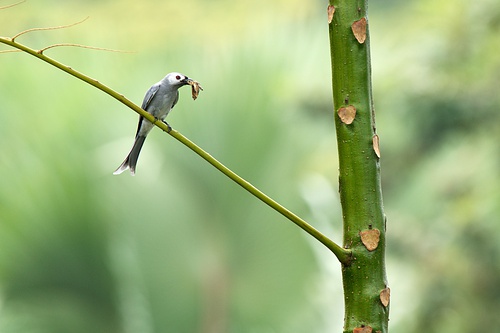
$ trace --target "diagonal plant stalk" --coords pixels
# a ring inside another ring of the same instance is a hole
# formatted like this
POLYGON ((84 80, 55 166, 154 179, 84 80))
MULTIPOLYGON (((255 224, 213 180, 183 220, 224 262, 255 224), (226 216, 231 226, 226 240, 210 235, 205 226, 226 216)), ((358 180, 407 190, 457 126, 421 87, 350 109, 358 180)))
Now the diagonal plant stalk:
MULTIPOLYGON (((31 55, 91 85, 109 95, 122 103, 142 116, 189 148, 210 164, 253 195, 305 231, 331 250, 341 263, 348 264, 351 260, 351 251, 343 248, 334 242, 301 218, 271 198, 244 179, 239 176, 179 132, 171 128, 163 122, 157 119, 121 94, 110 88, 98 81, 63 64, 42 53, 48 48, 36 50, 15 41, 15 38, 0 37, 0 43, 5 44, 31 55)), ((18 37, 26 32, 35 31, 34 29, 20 33, 14 37, 18 37)), ((68 43, 63 46, 73 46, 68 43)), ((60 46, 56 44, 54 47, 60 46)), ((80 45, 75 46, 86 47, 80 45)))
POLYGON ((376 332, 387 333, 388 327, 390 289, 387 286, 385 267, 385 216, 383 210, 380 176, 380 161, 379 138, 376 134, 371 84, 370 45, 367 17, 367 0, 330 0, 328 14, 331 56, 333 93, 339 160, 339 186, 344 228, 344 247, 352 250, 353 259, 351 263, 342 265, 345 309, 344 332, 376 332))

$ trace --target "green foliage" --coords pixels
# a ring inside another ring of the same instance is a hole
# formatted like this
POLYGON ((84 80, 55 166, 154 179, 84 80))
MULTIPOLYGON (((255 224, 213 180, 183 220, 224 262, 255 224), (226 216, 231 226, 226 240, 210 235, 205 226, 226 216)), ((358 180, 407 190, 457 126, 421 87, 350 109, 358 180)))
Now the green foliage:
POLYGON ((465 4, 452 1, 414 2, 408 11, 395 11, 382 22, 375 23, 371 30, 382 32, 373 35, 375 79, 378 131, 382 133, 384 196, 388 221, 388 250, 390 257, 388 268, 392 290, 391 323, 395 332, 475 332, 488 330, 500 324, 495 310, 499 305, 497 272, 500 268, 497 258, 499 225, 499 160, 498 147, 500 98, 496 90, 500 62, 492 52, 500 46, 499 30, 500 6, 496 2, 482 1, 465 4), (404 27, 391 34, 383 34, 395 26, 404 27))
MULTIPOLYGON (((131 145, 138 116, 111 98, 24 54, 0 54, 0 171, 3 179, 0 188, 0 332, 162 332, 223 331, 330 332, 342 326, 342 301, 338 264, 328 250, 310 243, 307 236, 235 186, 171 138, 155 130, 147 140, 135 177, 110 175, 131 145)), ((194 103, 187 88, 181 92, 181 100, 169 117, 169 123, 230 167, 338 241, 341 233, 334 147, 326 10, 324 2, 279 2, 193 1, 181 2, 91 2, 31 2, 0 12, 0 35, 9 36, 27 28, 73 23, 89 15, 87 23, 66 30, 34 33, 19 40, 37 48, 62 41, 138 51, 134 54, 118 54, 68 48, 50 50, 50 55, 112 87, 139 104, 147 88, 169 71, 180 70, 200 81, 205 90, 194 103)), ((498 326, 498 258, 499 176, 498 131, 500 99, 497 93, 500 8, 496 1, 483 0, 467 4, 444 0, 415 2, 370 3, 371 45, 378 132, 381 139, 385 212, 388 216, 388 271, 391 289, 391 332, 476 332, 498 326)))
MULTIPOLYGON (((137 177, 112 177, 111 172, 130 147, 138 117, 104 95, 39 62, 19 54, 1 54, 6 69, 2 76, 2 152, 1 169, 7 180, 1 190, 1 244, 12 244, 2 257, 2 293, 4 297, 0 331, 72 331, 74 326, 86 331, 208 331, 243 331, 273 327, 307 327, 314 318, 299 315, 308 306, 301 301, 311 298, 309 283, 314 280, 314 258, 306 239, 297 229, 282 222, 283 218, 257 202, 175 141, 156 130, 148 139, 140 161, 137 177), (294 322, 289 321, 290 313, 298 314, 294 322)), ((51 55, 115 88, 139 103, 146 89, 168 71, 179 70, 201 81, 206 90, 196 102, 192 102, 188 89, 181 91, 181 100, 169 118, 169 122, 254 183, 293 206, 301 206, 297 189, 303 163, 296 164, 308 149, 293 133, 292 127, 312 128, 293 107, 284 116, 282 111, 295 104, 289 102, 290 88, 286 64, 275 49, 262 54, 254 51, 271 45, 272 39, 261 40, 251 32, 244 32, 249 37, 228 50, 234 41, 218 41, 223 45, 211 45, 200 40, 196 49, 186 36, 206 33, 202 21, 198 28, 190 23, 177 30, 186 40, 166 36, 164 44, 150 38, 138 55, 101 53, 75 49, 54 49, 51 55)), ((126 45, 109 45, 98 36, 93 39, 100 27, 89 24, 61 31, 41 32, 44 45, 68 40, 132 50, 137 47, 131 39, 126 45)), ((31 34, 19 39, 42 47, 31 34)), ((52 18, 38 26, 57 25, 52 18)), ((19 31, 28 27, 20 24, 19 31)))

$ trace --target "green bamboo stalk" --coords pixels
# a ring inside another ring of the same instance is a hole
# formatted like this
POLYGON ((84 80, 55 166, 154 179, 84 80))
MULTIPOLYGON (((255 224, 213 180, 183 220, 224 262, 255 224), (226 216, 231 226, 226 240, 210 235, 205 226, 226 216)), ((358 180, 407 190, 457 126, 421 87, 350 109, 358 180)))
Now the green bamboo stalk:
POLYGON ((171 128, 163 122, 158 120, 134 103, 114 90, 96 80, 65 65, 43 54, 44 50, 49 49, 36 50, 15 41, 15 38, 32 30, 28 30, 17 35, 12 38, 0 37, 0 42, 27 53, 54 66, 63 71, 97 88, 121 102, 145 118, 189 148, 236 183, 273 209, 281 214, 320 242, 333 252, 340 262, 347 263, 351 260, 351 251, 343 248, 338 245, 293 212, 284 207, 228 168, 187 138, 177 131, 171 128))
POLYGON ((388 332, 389 299, 390 291, 387 285, 385 266, 385 216, 383 210, 380 176, 380 153, 375 126, 371 86, 370 43, 367 19, 367 0, 331 0, 328 8, 334 106, 335 111, 334 115, 337 134, 339 161, 339 187, 343 218, 344 247, 352 250, 353 258, 352 262, 342 265, 345 308, 344 332, 388 332))

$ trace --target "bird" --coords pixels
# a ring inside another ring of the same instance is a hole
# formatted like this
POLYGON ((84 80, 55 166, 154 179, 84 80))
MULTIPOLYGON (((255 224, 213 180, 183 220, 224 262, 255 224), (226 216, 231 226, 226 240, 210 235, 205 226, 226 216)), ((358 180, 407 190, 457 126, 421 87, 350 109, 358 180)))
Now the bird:
MULTIPOLYGON (((177 72, 173 72, 168 74, 160 81, 149 88, 145 95, 141 108, 149 113, 159 120, 163 121, 171 110, 176 104, 179 98, 178 89, 186 85, 192 85, 195 81, 183 74, 177 72)), ((140 116, 134 143, 132 148, 122 164, 112 174, 117 175, 128 169, 134 177, 136 171, 136 167, 140 151, 148 134, 154 126, 150 121, 140 116)), ((165 122, 170 131, 171 127, 165 122)))

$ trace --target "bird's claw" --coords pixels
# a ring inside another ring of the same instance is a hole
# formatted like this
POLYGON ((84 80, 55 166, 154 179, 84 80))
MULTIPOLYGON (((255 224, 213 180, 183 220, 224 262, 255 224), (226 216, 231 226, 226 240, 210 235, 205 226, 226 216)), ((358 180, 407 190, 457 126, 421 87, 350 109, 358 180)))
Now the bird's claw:
POLYGON ((156 117, 154 117, 153 125, 156 125, 158 121, 160 121, 167 126, 167 128, 166 132, 169 133, 172 131, 172 127, 164 120, 160 119, 156 117))
POLYGON ((167 133, 170 133, 172 131, 172 127, 164 120, 160 120, 167 126, 167 133))

